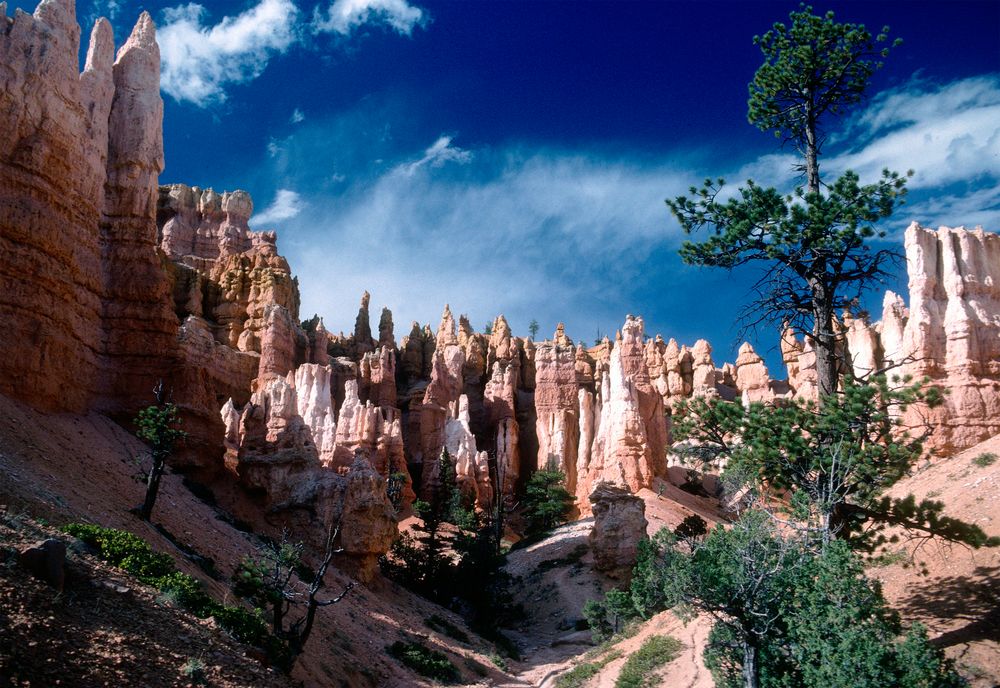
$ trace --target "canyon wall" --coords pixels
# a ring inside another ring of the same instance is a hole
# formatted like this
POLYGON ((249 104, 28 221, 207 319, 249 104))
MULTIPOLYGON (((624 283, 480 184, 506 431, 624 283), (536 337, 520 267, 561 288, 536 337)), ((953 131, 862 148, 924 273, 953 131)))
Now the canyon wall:
MULTIPOLYGON (((79 71, 80 32, 73 0, 43 0, 32 15, 17 9, 11 19, 0 2, 0 268, 0 318, 6 327, 0 353, 0 391, 45 411, 106 412, 126 420, 153 401, 153 388, 161 379, 180 408, 188 437, 171 462, 209 479, 230 470, 250 493, 260 492, 272 525, 297 524, 297 535, 321 546, 327 529, 340 522, 343 551, 361 579, 373 576, 376 560, 396 535, 395 511, 387 499, 384 475, 404 468, 399 414, 368 423, 369 411, 354 397, 341 411, 356 420, 335 436, 330 396, 319 368, 329 363, 328 338, 320 322, 298 323, 298 285, 276 247, 274 233, 249 231, 252 202, 245 192, 222 194, 181 185, 158 187, 163 158, 159 52, 152 19, 144 12, 117 54, 110 24, 102 18, 93 27, 83 73, 79 71)), ((392 359, 384 357, 365 367, 380 399, 391 399, 392 359)))
POLYGON ((110 24, 102 18, 93 25, 84 71, 79 71, 80 32, 73 0, 43 0, 33 15, 16 9, 13 19, 6 16, 6 3, 0 5, 0 177, 0 318, 5 323, 4 350, 0 358, 0 391, 47 410, 82 411, 93 408, 111 412, 128 411, 151 399, 153 385, 173 369, 177 322, 165 297, 169 285, 156 250, 155 197, 158 173, 162 170, 162 101, 159 94, 159 52, 150 15, 143 13, 126 43, 116 53, 110 24))

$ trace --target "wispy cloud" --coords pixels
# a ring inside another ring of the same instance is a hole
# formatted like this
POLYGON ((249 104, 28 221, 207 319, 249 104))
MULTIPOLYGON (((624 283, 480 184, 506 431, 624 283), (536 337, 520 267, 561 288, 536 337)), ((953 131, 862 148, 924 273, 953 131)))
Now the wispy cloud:
POLYGON ((291 116, 289 121, 293 124, 299 124, 305 120, 305 116, 301 109, 295 108, 291 116))
MULTIPOLYGON (((103 4, 102 14, 113 22, 117 19, 121 9, 121 4, 119 0, 106 0, 103 4)), ((101 7, 100 2, 97 7, 101 7)))
POLYGON ((225 85, 249 82, 261 74, 272 57, 285 52, 297 39, 297 23, 300 12, 291 0, 261 0, 258 4, 237 15, 224 18, 215 25, 204 25, 209 13, 202 5, 193 3, 164 10, 164 20, 157 32, 162 58, 161 88, 179 101, 188 101, 200 107, 226 100, 225 85))
MULTIPOLYGON (((302 43, 302 36, 310 30, 293 0, 260 0, 257 4, 236 15, 224 17, 215 24, 209 24, 209 12, 203 5, 192 3, 165 9, 158 31, 162 62, 161 89, 177 100, 203 107, 226 101, 227 86, 249 82, 259 76, 273 58, 286 52, 294 45, 302 43)), ((409 35, 415 27, 425 24, 427 16, 423 10, 402 0, 336 0, 323 14, 317 6, 314 12, 312 30, 318 32, 332 32, 347 36, 366 23, 386 24, 401 34, 409 35)), ((301 122, 304 116, 299 109, 292 116, 292 123, 301 122)), ((117 8, 117 0, 108 0, 109 11, 117 8)))
POLYGON ((1000 175, 1000 76, 992 75, 960 80, 944 85, 936 85, 917 80, 878 95, 847 129, 855 144, 854 148, 835 157, 829 166, 834 170, 853 169, 866 178, 873 178, 884 168, 902 171, 913 168, 915 175, 908 186, 915 189, 929 188, 986 175, 1000 175))
POLYGON ((297 192, 287 189, 279 189, 272 204, 262 211, 253 215, 251 222, 255 227, 288 220, 299 215, 305 205, 301 197, 297 192))
POLYGON ((317 7, 314 13, 313 26, 317 32, 333 32, 343 35, 348 35, 361 26, 367 23, 387 25, 400 34, 410 35, 415 27, 423 25, 428 18, 425 11, 403 0, 336 0, 323 12, 317 7))
MULTIPOLYGON (((878 94, 864 110, 847 122, 843 132, 831 138, 825 157, 821 161, 821 171, 827 180, 849 169, 859 173, 863 182, 873 182, 885 168, 903 173, 912 169, 915 173, 908 185, 912 190, 928 189, 985 176, 1000 176, 1000 75, 990 75, 964 79, 940 85, 914 79, 903 86, 878 94)), ((789 153, 779 153, 760 157, 742 166, 729 181, 740 182, 748 178, 783 189, 791 187, 796 181, 795 156, 789 153)))
MULTIPOLYGON (((400 317, 435 323, 445 302, 470 315, 478 326, 502 311, 523 330, 534 316, 547 323, 584 310, 605 330, 622 315, 614 305, 629 299, 629 290, 649 258, 648 246, 677 237, 662 198, 681 191, 690 178, 667 167, 646 167, 628 162, 558 151, 521 149, 465 151, 447 137, 440 137, 417 158, 383 166, 383 171, 354 178, 344 194, 310 199, 310 209, 283 227, 281 249, 290 258, 304 286, 302 312, 331 314, 330 327, 349 329, 353 318, 343 306, 367 288, 379 305, 386 304, 400 317), (337 251, 316 251, 315 246, 337 244, 337 251)), ((589 333, 599 328, 589 321, 577 325, 589 333)))
POLYGON ((469 151, 452 145, 452 136, 441 136, 429 147, 425 151, 421 158, 413 162, 404 164, 400 168, 405 174, 412 175, 423 167, 438 168, 449 162, 460 164, 467 164, 472 160, 473 154, 469 151))
MULTIPOLYGON (((683 325, 705 333, 703 322, 731 322, 743 295, 738 284, 700 291, 692 301, 692 289, 712 278, 681 265, 675 251, 683 236, 663 202, 712 173, 737 183, 750 175, 760 183, 788 188, 795 182, 794 157, 780 153, 749 160, 729 159, 689 166, 694 151, 679 150, 659 163, 638 152, 622 150, 619 155, 513 144, 497 147, 467 147, 457 138, 441 135, 428 146, 382 140, 370 112, 325 122, 310 121, 282 144, 282 154, 266 162, 273 174, 306 194, 310 206, 282 226, 281 246, 302 281, 303 313, 320 312, 332 329, 352 328, 357 296, 367 288, 377 304, 391 306, 400 330, 409 318, 435 323, 445 302, 470 315, 477 326, 503 311, 521 333, 533 317, 546 325, 565 318, 572 334, 612 333, 624 313, 634 310, 651 317, 652 303, 666 322, 646 322, 670 335, 683 325), (332 169, 347 176, 339 185, 327 184, 332 169), (316 249, 335 243, 337 251, 316 249)), ((857 133, 831 146, 822 166, 829 176, 851 166, 871 180, 885 167, 917 170, 909 203, 888 223, 887 230, 902 230, 912 218, 928 224, 983 224, 988 229, 1000 230, 1000 162, 995 141, 1000 118, 993 110, 1000 85, 992 77, 976 84, 959 82, 942 87, 918 85, 874 99, 854 127, 857 133), (957 98, 963 88, 978 95, 957 98), (909 117, 890 116, 890 108, 909 117)))

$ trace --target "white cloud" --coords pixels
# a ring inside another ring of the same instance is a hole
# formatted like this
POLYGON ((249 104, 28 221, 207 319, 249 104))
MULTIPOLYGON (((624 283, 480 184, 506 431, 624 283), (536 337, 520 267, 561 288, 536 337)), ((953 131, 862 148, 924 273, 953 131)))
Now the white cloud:
MULTIPOLYGON (((624 151, 621 156, 513 146, 465 150, 449 136, 440 136, 430 147, 403 152, 371 133, 373 117, 347 116, 331 122, 309 122, 270 165, 283 176, 292 175, 298 190, 310 189, 309 208, 283 226, 280 246, 301 279, 303 314, 321 313, 331 329, 351 329, 360 292, 368 288, 378 306, 387 305, 395 312, 398 336, 412 318, 436 324, 443 304, 450 301, 454 312, 468 312, 475 327, 503 311, 522 334, 533 317, 547 330, 564 318, 572 336, 592 338, 597 328, 610 335, 628 311, 654 316, 651 302, 667 323, 648 323, 670 337, 688 328, 696 338, 721 322, 732 322, 742 300, 732 285, 705 287, 712 280, 732 280, 725 272, 682 268, 675 251, 683 235, 663 202, 710 175, 726 177, 732 186, 750 176, 760 183, 787 189, 795 182, 794 155, 781 152, 750 160, 731 159, 690 167, 688 151, 680 150, 657 165, 644 155, 624 151), (346 176, 345 184, 329 185, 330 169, 346 176), (374 157, 385 158, 385 165, 371 165, 374 157), (317 248, 336 244, 336 251, 317 248)), ((822 167, 828 179, 851 164, 870 182, 883 167, 918 170, 909 201, 884 227, 894 234, 914 219, 928 225, 976 225, 1000 231, 1000 164, 995 133, 1000 124, 990 90, 979 87, 976 97, 955 97, 963 82, 940 88, 921 88, 874 99, 864 113, 871 125, 854 124, 853 148, 832 144, 822 167), (889 105, 909 119, 889 116, 889 105)))
MULTIPOLYGON (((827 183, 848 169, 859 173, 862 183, 875 182, 886 168, 902 173, 912 169, 915 173, 907 187, 915 192, 931 192, 946 185, 984 178, 1000 179, 1000 75, 963 79, 939 87, 919 80, 880 94, 862 111, 847 124, 844 132, 832 138, 826 156, 820 159, 821 174, 827 183)), ((792 153, 782 152, 763 156, 745 164, 726 179, 732 185, 741 184, 747 179, 784 190, 803 183, 793 168, 799 160, 792 153)))
POLYGON ((925 189, 988 175, 1000 176, 1000 76, 965 78, 940 87, 916 81, 901 88, 881 93, 852 123, 848 130, 851 136, 862 143, 862 147, 837 155, 827 164, 834 172, 852 168, 866 180, 872 180, 885 168, 902 172, 913 168, 915 175, 908 185, 912 189, 925 189))
POLYGON ((410 35, 414 27, 424 25, 427 15, 421 8, 411 5, 405 0, 335 0, 323 14, 318 7, 315 11, 313 23, 315 30, 322 32, 333 32, 345 35, 351 34, 354 30, 367 23, 383 23, 388 25, 400 34, 410 35))
POLYGON ((902 221, 905 217, 906 222, 899 222, 896 228, 901 236, 902 230, 911 219, 919 222, 925 226, 933 228, 944 225, 953 227, 962 226, 969 228, 980 226, 989 231, 1000 232, 1000 189, 995 184, 963 193, 945 194, 933 194, 904 207, 897 215, 902 221))
MULTIPOLYGON (((691 178, 668 167, 651 167, 599 157, 541 150, 477 151, 475 158, 442 136, 414 162, 397 163, 372 178, 355 179, 345 193, 310 200, 310 209, 282 229, 281 249, 292 263, 303 287, 303 313, 322 313, 333 330, 349 329, 353 322, 351 305, 365 288, 397 314, 400 331, 413 318, 436 324, 443 304, 449 301, 456 312, 469 313, 477 328, 502 311, 523 331, 532 317, 554 324, 570 312, 585 312, 607 332, 627 311, 618 312, 649 254, 649 246, 675 240, 678 232, 662 200, 672 193, 681 193, 691 178), (317 251, 317 245, 337 245, 337 251, 317 251)), ((598 325, 577 320, 577 326, 591 338, 598 325)))
POLYGON ((449 162, 453 162, 461 165, 470 163, 473 157, 471 152, 452 145, 452 136, 441 136, 429 147, 424 151, 424 155, 416 161, 402 165, 399 169, 406 174, 411 175, 422 167, 438 168, 449 162))
POLYGON ((287 189, 279 189, 273 203, 265 209, 252 217, 252 223, 257 226, 280 222, 296 217, 303 209, 305 205, 301 197, 297 192, 287 189))
POLYGON ((202 107, 226 100, 225 85, 249 82, 261 74, 272 57, 285 52, 297 39, 298 9, 292 0, 261 0, 258 4, 235 16, 224 18, 213 26, 203 25, 208 13, 202 5, 193 3, 164 10, 164 20, 157 32, 162 58, 161 89, 179 101, 187 101, 202 107))
POLYGON ((290 122, 293 124, 297 124, 302 122, 305 120, 305 116, 301 109, 295 108, 290 118, 290 122))

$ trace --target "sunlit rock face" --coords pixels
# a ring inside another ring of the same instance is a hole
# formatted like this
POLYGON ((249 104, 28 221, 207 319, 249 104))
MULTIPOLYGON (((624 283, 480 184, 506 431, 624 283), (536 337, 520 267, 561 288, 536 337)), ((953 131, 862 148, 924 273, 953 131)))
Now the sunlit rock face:
MULTIPOLYGON (((417 487, 434 488, 438 455, 447 447, 469 500, 484 508, 497 496, 513 496, 533 469, 550 465, 563 471, 583 513, 590 509, 595 486, 604 482, 637 491, 665 476, 671 412, 677 401, 699 395, 749 403, 816 398, 816 356, 809 342, 786 330, 779 340, 788 379, 776 381, 750 343, 744 344, 731 364, 704 339, 689 345, 646 335, 641 318, 628 317, 617 336, 588 347, 570 338, 561 323, 547 342, 515 337, 502 315, 482 334, 446 305, 437 330, 415 323, 398 344, 391 312, 384 308, 375 327, 369 293, 363 293, 351 333, 332 335, 318 317, 300 323, 298 283, 278 250, 275 232, 250 230, 254 201, 243 191, 221 192, 184 184, 158 185, 163 163, 159 57, 153 21, 144 13, 117 52, 109 22, 98 20, 91 30, 84 69, 79 71, 80 28, 70 0, 43 0, 33 14, 0 12, 0 315, 5 328, 0 366, 0 391, 48 411, 105 411, 124 418, 151 401, 153 387, 163 379, 181 410, 189 437, 175 459, 179 465, 205 470, 228 469, 273 508, 296 508, 329 497, 331 487, 363 457, 379 480, 403 474, 403 501, 414 498, 408 468, 423 470, 417 487)), ((949 392, 940 408, 911 407, 903 418, 906 425, 932 424, 930 446, 940 451, 960 450, 1000 431, 1000 237, 980 230, 913 225, 905 233, 909 296, 886 293, 880 322, 861 315, 842 317, 844 370, 861 377, 882 370, 929 380, 949 392)))
POLYGON ((880 327, 880 355, 884 357, 883 365, 898 365, 900 373, 919 379, 925 377, 947 391, 942 405, 934 410, 916 405, 904 415, 904 422, 915 427, 929 422, 934 430, 929 445, 944 453, 966 448, 1000 431, 1000 236, 980 229, 948 228, 926 229, 913 222, 906 231, 905 244, 909 289, 909 310, 903 307, 900 299, 893 294, 886 295, 880 327))
POLYGON ((0 318, 4 323, 4 355, 0 357, 0 391, 47 410, 129 412, 148 399, 157 380, 169 373, 174 363, 178 322, 169 305, 169 285, 156 254, 155 189, 162 166, 162 101, 159 94, 159 54, 152 20, 144 13, 116 55, 111 28, 105 19, 93 26, 83 74, 79 70, 80 31, 73 1, 51 0, 40 3, 34 14, 0 12, 0 155, 0 318))
POLYGON ((651 382, 646 361, 643 320, 629 316, 618 335, 610 356, 609 368, 603 375, 599 395, 600 411, 595 410, 588 393, 578 400, 580 413, 592 415, 581 422, 580 433, 582 440, 593 436, 589 449, 581 448, 581 453, 590 456, 585 466, 581 463, 575 488, 582 509, 586 509, 592 487, 599 483, 625 486, 633 491, 652 486, 655 477, 665 475, 666 469, 667 427, 663 398, 651 382))
POLYGON ((538 343, 534 351, 535 385, 534 391, 535 427, 538 442, 537 465, 541 468, 554 468, 563 472, 566 476, 568 490, 575 491, 579 425, 578 414, 578 391, 575 368, 575 348, 570 344, 553 342, 538 343))

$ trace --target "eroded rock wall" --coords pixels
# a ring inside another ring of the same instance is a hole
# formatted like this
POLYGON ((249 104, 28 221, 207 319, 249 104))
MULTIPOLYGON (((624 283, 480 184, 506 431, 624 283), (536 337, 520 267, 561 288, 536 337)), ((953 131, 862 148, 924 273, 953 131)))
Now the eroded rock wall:
POLYGON ((127 412, 150 400, 155 380, 168 375, 174 363, 177 322, 164 296, 170 288, 156 252, 155 187, 163 164, 158 50, 152 20, 145 12, 116 56, 111 27, 103 18, 93 26, 83 74, 78 69, 80 34, 73 0, 43 0, 32 15, 17 9, 12 19, 6 16, 6 4, 0 4, 0 138, 0 280, 0 316, 6 328, 0 366, 0 391, 47 410, 127 412))

